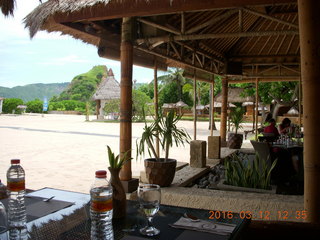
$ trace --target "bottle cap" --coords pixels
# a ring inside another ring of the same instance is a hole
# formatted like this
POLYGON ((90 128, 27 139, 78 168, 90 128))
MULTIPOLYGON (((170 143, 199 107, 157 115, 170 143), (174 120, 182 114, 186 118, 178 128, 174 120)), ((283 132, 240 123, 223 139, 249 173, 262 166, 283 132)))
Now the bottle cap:
POLYGON ((12 159, 11 162, 11 164, 20 164, 20 159, 12 159))
POLYGON ((107 172, 104 170, 100 170, 96 171, 95 176, 96 174, 96 178, 106 178, 107 172))

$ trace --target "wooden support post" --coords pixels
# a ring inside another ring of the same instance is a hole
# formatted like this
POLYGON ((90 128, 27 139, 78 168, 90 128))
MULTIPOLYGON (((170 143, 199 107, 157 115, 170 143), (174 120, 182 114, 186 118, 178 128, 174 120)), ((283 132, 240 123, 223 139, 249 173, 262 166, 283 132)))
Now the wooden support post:
POLYGON ((306 0, 298 0, 298 12, 299 20, 301 64, 302 87, 303 93, 303 103, 304 147, 304 207, 307 212, 308 216, 306 221, 316 223, 320 223, 320 150, 319 146, 320 132, 320 113, 318 110, 319 105, 320 77, 320 44, 320 30, 319 32, 320 20, 319 10, 320 8, 320 1, 306 0))
POLYGON ((258 136, 258 119, 259 109, 258 111, 259 103, 259 81, 257 77, 256 80, 256 84, 255 82, 256 87, 255 104, 255 113, 254 111, 255 115, 255 139, 257 142, 258 136))
MULTIPOLYGON (((157 71, 157 61, 155 56, 154 65, 154 100, 155 118, 157 119, 159 118, 159 114, 158 97, 158 88, 157 71)), ((156 150, 157 156, 160 156, 160 145, 159 140, 160 139, 156 138, 156 150)), ((162 117, 161 115, 160 117, 162 117)))
MULTIPOLYGON (((121 67, 120 98, 120 153, 123 154, 128 151, 127 158, 131 158, 131 154, 132 128, 132 79, 133 57, 132 32, 132 18, 123 18, 122 26, 121 45, 121 53, 120 55, 121 67)), ((123 181, 127 181, 131 180, 132 176, 131 165, 131 161, 127 161, 127 162, 123 167, 120 172, 120 179, 123 181)))
POLYGON ((98 119, 100 108, 101 107, 100 104, 100 100, 96 100, 96 118, 98 119))
POLYGON ((228 95, 228 81, 227 77, 223 77, 222 80, 222 102, 221 111, 220 130, 221 142, 221 146, 225 146, 226 144, 226 136, 227 118, 227 113, 228 95))
POLYGON ((196 140, 197 128, 196 130, 197 126, 197 112, 196 108, 197 102, 197 92, 196 77, 196 72, 194 69, 194 80, 193 78, 194 82, 193 80, 194 86, 194 139, 192 140, 196 140))
POLYGON ((215 114, 214 101, 214 75, 213 78, 212 82, 210 86, 211 102, 211 106, 210 123, 210 136, 213 136, 213 130, 216 130, 215 127, 214 112, 215 114))
POLYGON ((301 122, 302 114, 302 110, 301 106, 302 102, 301 103, 302 97, 302 91, 301 87, 302 89, 301 82, 301 76, 299 79, 299 95, 298 99, 299 97, 298 101, 299 107, 298 106, 299 115, 299 119, 298 123, 299 125, 299 129, 301 129, 302 125, 302 120, 301 122))

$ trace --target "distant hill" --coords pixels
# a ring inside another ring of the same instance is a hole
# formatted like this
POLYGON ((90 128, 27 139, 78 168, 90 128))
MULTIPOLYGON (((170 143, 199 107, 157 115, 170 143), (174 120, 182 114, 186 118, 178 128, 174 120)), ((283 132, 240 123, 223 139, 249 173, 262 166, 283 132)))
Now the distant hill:
POLYGON ((54 95, 58 96, 64 90, 65 90, 70 83, 66 82, 64 83, 57 83, 45 84, 41 83, 35 84, 31 84, 23 86, 18 86, 11 88, 4 87, 0 87, 0 97, 11 98, 19 98, 23 100, 25 102, 36 99, 37 98, 41 100, 46 96, 48 100, 54 95))
POLYGON ((77 100, 85 102, 86 101, 91 100, 92 95, 94 94, 97 88, 103 77, 103 76, 107 76, 107 72, 108 70, 106 66, 104 65, 97 65, 99 66, 94 66, 92 69, 85 73, 80 74, 74 77, 69 86, 62 92, 58 98, 58 100, 77 100))

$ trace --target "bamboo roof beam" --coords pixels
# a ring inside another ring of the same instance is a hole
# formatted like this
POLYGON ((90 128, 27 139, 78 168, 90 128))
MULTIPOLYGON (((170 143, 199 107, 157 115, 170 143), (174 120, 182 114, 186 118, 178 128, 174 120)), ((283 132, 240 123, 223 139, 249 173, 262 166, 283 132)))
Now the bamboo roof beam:
POLYGON ((173 49, 175 53, 180 60, 182 59, 180 54, 176 47, 173 43, 174 42, 170 42, 170 45, 173 49))
POLYGON ((211 70, 205 69, 194 65, 189 63, 182 60, 179 60, 164 54, 149 50, 138 46, 134 46, 135 49, 151 54, 162 58, 171 60, 182 64, 189 67, 205 72, 212 74, 216 74, 221 75, 218 73, 212 72, 211 70))
POLYGON ((298 35, 300 31, 294 30, 287 30, 283 31, 260 31, 254 32, 256 31, 246 32, 235 32, 223 33, 201 34, 181 35, 177 36, 173 36, 167 35, 168 36, 155 37, 138 39, 135 41, 139 44, 141 44, 147 41, 151 44, 161 41, 169 42, 172 41, 186 41, 197 40, 208 39, 229 38, 233 38, 250 37, 254 37, 275 35, 298 35))
POLYGON ((178 35, 182 34, 181 33, 181 32, 175 29, 172 26, 168 27, 161 25, 157 23, 153 22, 152 21, 141 18, 136 19, 140 22, 148 25, 165 31, 168 32, 178 35))
POLYGON ((268 19, 272 21, 274 21, 291 27, 297 29, 299 29, 299 26, 296 24, 289 22, 283 20, 275 17, 270 16, 270 15, 255 11, 256 10, 252 10, 246 7, 243 7, 242 9, 252 14, 268 19))
MULTIPOLYGON (((259 82, 298 82, 299 80, 299 78, 298 77, 294 78, 286 78, 286 79, 275 77, 277 78, 267 78, 259 77, 259 82)), ((255 83, 256 79, 257 78, 252 78, 248 79, 244 78, 243 79, 233 80, 229 80, 228 84, 248 83, 255 83)))

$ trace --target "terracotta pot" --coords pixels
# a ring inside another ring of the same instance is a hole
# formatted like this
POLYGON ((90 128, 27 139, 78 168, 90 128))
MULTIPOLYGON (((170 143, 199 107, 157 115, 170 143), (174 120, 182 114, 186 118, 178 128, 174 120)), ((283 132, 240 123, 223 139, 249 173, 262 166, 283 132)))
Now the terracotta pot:
POLYGON ((243 134, 241 134, 229 133, 228 136, 228 147, 231 149, 240 149, 242 145, 243 141, 243 134))
POLYGON ((175 174, 176 167, 177 161, 174 159, 167 159, 166 163, 165 161, 164 163, 164 158, 160 158, 160 161, 157 161, 153 158, 148 158, 150 159, 145 159, 144 163, 145 165, 146 176, 150 184, 157 184, 161 186, 161 187, 165 187, 170 186, 174 178, 175 174))
POLYGON ((111 174, 110 182, 112 186, 113 190, 113 218, 120 218, 125 217, 126 213, 126 195, 123 187, 119 177, 120 168, 110 168, 111 167, 108 168, 111 174))

